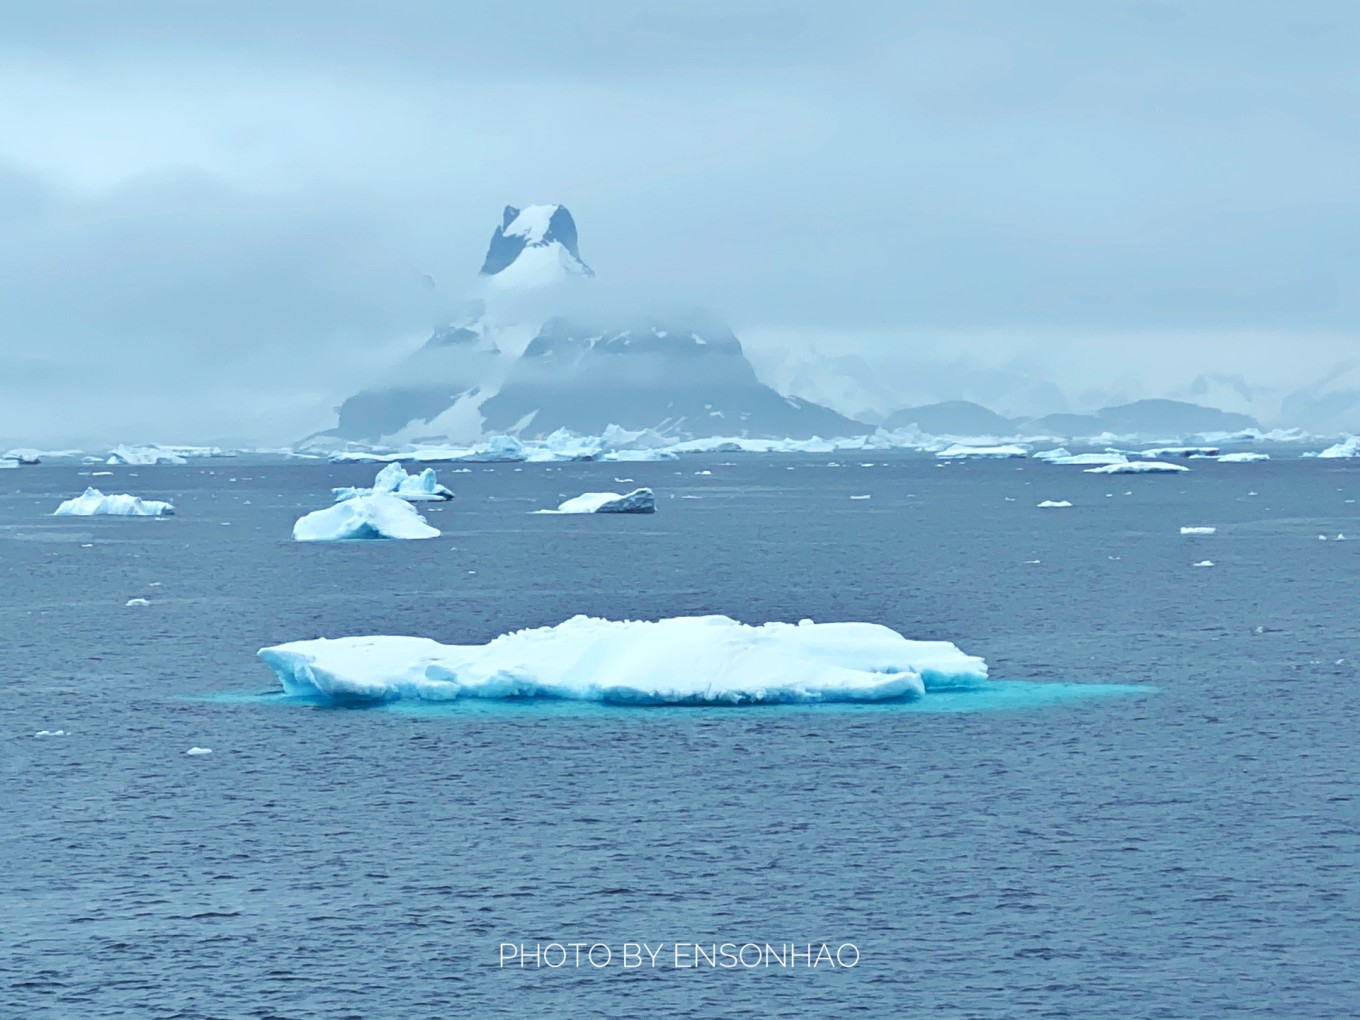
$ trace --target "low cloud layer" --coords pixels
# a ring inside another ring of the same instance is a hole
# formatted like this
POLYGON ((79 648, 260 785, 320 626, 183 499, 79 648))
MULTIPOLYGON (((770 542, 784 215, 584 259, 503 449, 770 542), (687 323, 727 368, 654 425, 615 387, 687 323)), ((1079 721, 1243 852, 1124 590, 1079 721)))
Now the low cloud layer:
POLYGON ((332 423, 330 407, 412 347, 458 303, 505 203, 564 201, 579 222, 583 255, 616 292, 717 307, 766 359, 783 344, 865 356, 910 390, 913 357, 1049 372, 1068 396, 1160 387, 1169 353, 1231 375, 1321 377, 1355 343, 1360 311, 1360 121, 1351 98, 1359 87, 1360 11, 1348 3, 1193 2, 848 4, 696 1, 681 8, 597 0, 484 8, 412 0, 399 4, 45 4, 0 15, 0 90, 25 100, 5 107, 0 142, 0 437, 31 442, 213 438, 278 443, 332 423))

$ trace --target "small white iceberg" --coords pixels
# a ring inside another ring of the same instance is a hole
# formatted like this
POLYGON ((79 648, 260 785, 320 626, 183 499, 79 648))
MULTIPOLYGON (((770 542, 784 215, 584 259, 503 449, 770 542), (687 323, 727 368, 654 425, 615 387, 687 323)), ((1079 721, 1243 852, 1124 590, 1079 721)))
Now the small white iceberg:
POLYGON ((1270 460, 1270 455, 1265 453, 1253 452, 1237 452, 1233 453, 1224 454, 1216 458, 1219 463, 1249 463, 1270 460))
POLYGON ((639 488, 625 494, 606 492, 585 493, 579 496, 566 500, 553 510, 538 510, 539 514, 582 514, 633 513, 644 514, 656 512, 654 492, 649 488, 639 488))
POLYGON ((129 599, 125 604, 126 607, 148 606, 152 603, 147 599, 138 597, 129 599))
POLYGON ((335 541, 385 539, 425 539, 439 537, 441 531, 429 525, 409 502, 389 494, 381 493, 344 500, 331 507, 309 513, 295 522, 292 538, 297 541, 335 541))
POLYGON ((1045 500, 1037 504, 1037 508, 1069 508, 1073 506, 1072 502, 1064 500, 1060 501, 1045 500))
POLYGON ((188 749, 185 754, 189 756, 203 756, 213 754, 212 749, 196 746, 195 746, 188 749))
POLYGON ((16 459, 0 458, 0 469, 17 469, 21 466, 19 461, 16 459))
POLYGON ((1203 568, 1214 567, 1215 565, 1213 561, 1209 560, 1203 560, 1193 564, 1194 567, 1203 568))
POLYGON ((1182 527, 1179 529, 1181 536, 1208 535, 1212 535, 1216 533, 1216 527, 1206 526, 1190 526, 1188 527, 1182 527))
POLYGON ((682 617, 650 622, 608 620, 577 616, 557 625, 508 633, 484 645, 446 645, 420 637, 374 636, 299 641, 261 649, 259 657, 278 677, 285 694, 344 703, 378 703, 401 699, 438 700, 542 697, 641 705, 676 704, 692 705, 885 700, 918 698, 933 690, 978 686, 987 679, 987 664, 946 641, 911 641, 889 628, 872 623, 770 623, 752 627, 722 616, 682 617))
POLYGON ((35 738, 57 737, 67 735, 66 731, 59 729, 57 730, 42 730, 34 733, 35 738))
POLYGON ((1102 475, 1121 474, 1166 473, 1182 473, 1191 470, 1183 466, 1160 461, 1134 461, 1123 463, 1113 463, 1086 469, 1084 473, 1089 473, 1102 475))
POLYGON ((62 502, 53 514, 57 516, 88 516, 101 515, 151 517, 172 515, 176 511, 170 502, 143 499, 127 494, 104 494, 99 490, 89 486, 81 496, 62 502))
POLYGON ((386 493, 410 501, 436 501, 453 500, 454 492, 438 483, 435 470, 429 466, 417 475, 408 474, 398 461, 384 466, 377 474, 372 488, 344 487, 332 489, 336 502, 377 493, 386 493))
POLYGON ((850 495, 850 500, 867 500, 871 499, 872 494, 858 494, 854 495, 850 495))

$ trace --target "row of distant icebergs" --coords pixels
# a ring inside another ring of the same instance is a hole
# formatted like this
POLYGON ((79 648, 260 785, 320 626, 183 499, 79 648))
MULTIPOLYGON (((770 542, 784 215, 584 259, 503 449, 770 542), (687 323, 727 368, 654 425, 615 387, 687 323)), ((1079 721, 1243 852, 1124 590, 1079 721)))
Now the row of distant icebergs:
MULTIPOLYGON (((413 445, 388 449, 317 444, 296 449, 231 450, 218 447, 170 445, 118 446, 103 456, 92 456, 78 450, 14 449, 0 455, 0 467, 15 467, 47 460, 78 460, 83 463, 134 466, 188 463, 190 459, 244 455, 273 455, 348 462, 386 463, 407 461, 415 463, 613 461, 620 462, 673 460, 687 454, 720 453, 813 453, 900 451, 931 453, 943 460, 1036 456, 1057 463, 1083 463, 1061 457, 1085 458, 1088 465, 1106 466, 1093 458, 1122 457, 1126 460, 1211 458, 1230 463, 1262 459, 1269 455, 1250 451, 1222 453, 1222 447, 1250 443, 1303 444, 1317 439, 1299 430, 1249 430, 1198 437, 1203 445, 1126 449, 1139 443, 1138 437, 1107 435, 1084 439, 1083 445, 1104 447, 1104 452, 1071 454, 1064 449, 1032 453, 1034 447, 1051 441, 1051 437, 978 437, 969 439, 933 436, 909 430, 881 431, 858 437, 830 439, 763 439, 719 437, 678 441, 650 430, 633 431, 611 425, 599 436, 581 436, 561 430, 537 441, 524 441, 510 435, 493 435, 469 446, 413 445)), ((1327 459, 1360 458, 1360 436, 1347 436, 1322 450, 1302 454, 1327 459)))

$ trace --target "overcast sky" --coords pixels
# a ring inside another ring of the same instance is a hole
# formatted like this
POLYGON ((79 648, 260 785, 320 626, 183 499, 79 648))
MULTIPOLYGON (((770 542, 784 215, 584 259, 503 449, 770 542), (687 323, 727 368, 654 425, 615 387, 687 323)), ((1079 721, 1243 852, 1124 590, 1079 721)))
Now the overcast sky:
POLYGON ((585 0, 491 4, 395 1, 45 3, 3 5, 0 37, 0 437, 20 441, 236 439, 280 443, 334 422, 328 409, 422 338, 474 276, 504 203, 564 202, 578 220, 583 255, 614 288, 712 303, 764 352, 782 343, 862 353, 896 366, 919 355, 1053 368, 1064 385, 1106 391, 1144 377, 1152 388, 1164 359, 1303 382, 1360 350, 1360 5, 1349 0, 1029 0, 864 3, 784 0, 585 0))

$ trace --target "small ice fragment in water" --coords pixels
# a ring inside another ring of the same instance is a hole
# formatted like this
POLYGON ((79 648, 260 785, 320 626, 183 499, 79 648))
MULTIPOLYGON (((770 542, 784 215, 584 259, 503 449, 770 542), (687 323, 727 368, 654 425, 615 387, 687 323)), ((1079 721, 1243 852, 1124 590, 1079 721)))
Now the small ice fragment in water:
POLYGON ((1023 561, 1027 565, 1036 565, 1041 563, 1041 561, 1037 559, 1033 559, 1035 560, 1031 560, 1023 561))
POLYGON ((195 746, 187 750, 184 754, 191 756, 202 756, 212 754, 212 749, 195 746))
POLYGON ((1193 564, 1194 567, 1211 567, 1215 566, 1214 562, 1210 560, 1203 560, 1193 564))
POLYGON ((1189 535, 1212 535, 1216 533, 1216 527, 1189 526, 1191 527, 1180 527, 1180 534, 1184 536, 1189 535))
POLYGON ((63 736, 67 735, 65 730, 45 730, 37 731, 34 735, 35 738, 39 738, 63 736))
POLYGON ((1060 501, 1045 500, 1036 505, 1039 508, 1069 508, 1073 506, 1072 502, 1064 500, 1060 501))
POLYGON ((130 599, 124 604, 129 607, 138 606, 149 606, 150 603, 148 599, 138 597, 130 599))
POLYGON ((862 494, 860 495, 851 495, 849 498, 853 500, 867 500, 871 498, 871 494, 862 494))

